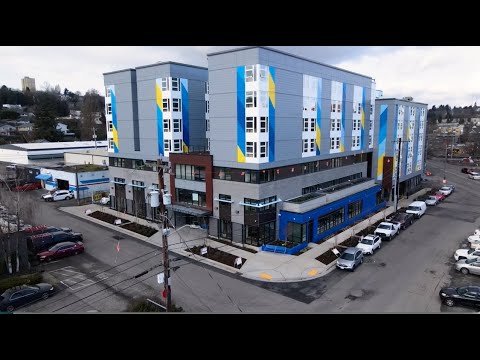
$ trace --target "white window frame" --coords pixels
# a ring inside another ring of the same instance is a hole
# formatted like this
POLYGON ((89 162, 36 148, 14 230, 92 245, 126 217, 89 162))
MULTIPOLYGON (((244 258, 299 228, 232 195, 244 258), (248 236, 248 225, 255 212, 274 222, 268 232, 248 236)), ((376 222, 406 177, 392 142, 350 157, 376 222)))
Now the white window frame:
POLYGON ((336 112, 336 109, 335 111, 336 107, 336 103, 334 102, 332 102, 331 107, 331 112, 336 112))
POLYGON ((314 118, 310 118, 310 130, 311 132, 315 132, 316 130, 316 119, 314 118))
POLYGON ((339 149, 340 147, 340 137, 336 137, 336 149, 339 149))
POLYGON ((210 138, 207 138, 207 151, 210 151, 210 138))
POLYGON ((373 137, 370 133, 369 135, 369 146, 372 146, 373 144, 373 137))
POLYGON ((310 152, 316 151, 315 150, 315 139, 310 139, 310 152))
POLYGON ((205 82, 205 90, 206 94, 209 94, 209 82, 205 82))
POLYGON ((340 100, 338 103, 337 101, 337 112, 341 113, 341 109, 342 103, 340 100))
POLYGON ((206 131, 210 131, 210 119, 206 119, 206 131))
POLYGON ((109 87, 104 88, 106 89, 105 91, 106 97, 111 97, 111 88, 109 87))
POLYGON ((245 122, 245 129, 246 133, 257 133, 257 117, 246 117, 245 122), (251 124, 249 127, 249 123, 251 124))
POLYGON ((245 107, 248 108, 256 108, 257 106, 257 92, 255 91, 246 91, 245 98, 245 107), (249 97, 251 97, 252 101, 248 101, 249 97))
POLYGON ((370 104, 370 115, 374 114, 373 113, 373 104, 370 104))
POLYGON ((168 118, 164 118, 163 121, 163 129, 164 133, 167 132, 171 132, 171 120, 168 118), (166 125, 168 126, 165 126, 166 125))
POLYGON ((260 142, 260 158, 264 158, 268 157, 268 142, 260 142))
POLYGON ((358 103, 358 114, 361 114, 361 103, 358 103))
POLYGON ((180 91, 180 78, 178 78, 172 77, 171 80, 172 85, 171 87, 172 91, 180 91), (176 84, 176 86, 174 86, 174 81, 176 84))
POLYGON ((180 118, 174 118, 173 121, 173 132, 180 133, 178 132, 182 132, 182 119, 180 118))
POLYGON ((169 112, 170 110, 170 99, 163 99, 162 102, 163 112, 169 112))
POLYGON ((111 103, 107 103, 106 108, 106 114, 112 114, 112 105, 111 103))
POLYGON ((245 82, 252 82, 256 81, 256 66, 254 65, 247 65, 249 66, 245 66, 245 82), (251 75, 248 73, 251 72, 251 75))
POLYGON ((113 121, 108 121, 107 124, 107 128, 109 132, 113 131, 113 121))
POLYGON ((206 113, 209 114, 209 100, 207 100, 205 101, 206 109, 206 113))
POLYGON ((164 151, 171 151, 171 140, 169 139, 165 139, 164 142, 164 151))
POLYGON ((168 82, 169 84, 168 78, 162 78, 161 81, 161 87, 162 91, 167 91, 169 90, 169 86, 168 82))
POLYGON ((114 143, 113 139, 109 139, 108 145, 109 149, 113 149, 114 147, 114 143))
POLYGON ((303 153, 308 153, 309 151, 309 139, 302 139, 303 145, 302 150, 303 148, 303 153))
POLYGON ((183 140, 181 139, 174 139, 173 142, 173 150, 174 152, 178 152, 182 151, 183 144, 183 140), (178 148, 177 150, 177 146, 178 144, 178 148))
POLYGON ((257 143, 255 142, 246 142, 246 157, 251 158, 256 158, 257 156, 257 143), (250 147, 250 152, 249 150, 250 147))
POLYGON ((260 126, 259 126, 261 134, 262 133, 267 133, 269 129, 269 118, 267 117, 260 117, 260 126))
POLYGON ((181 112, 181 99, 175 98, 173 98, 172 101, 172 111, 175 112, 181 112))
POLYGON ((331 140, 330 145, 330 150, 335 150, 335 137, 331 137, 330 140, 331 140))
POLYGON ((305 132, 309 131, 309 123, 310 119, 308 118, 303 118, 303 131, 305 132))
POLYGON ((259 77, 261 80, 266 79, 267 79, 267 66, 263 65, 259 65, 259 77))

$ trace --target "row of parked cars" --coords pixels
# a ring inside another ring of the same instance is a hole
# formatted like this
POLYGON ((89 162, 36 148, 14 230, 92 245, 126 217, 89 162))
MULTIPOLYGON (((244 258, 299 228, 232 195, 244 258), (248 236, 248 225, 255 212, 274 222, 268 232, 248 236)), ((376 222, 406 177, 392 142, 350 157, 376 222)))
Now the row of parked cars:
MULTIPOLYGON (((427 196, 425 201, 418 200, 413 202, 406 208, 405 212, 398 212, 379 224, 373 233, 363 237, 359 242, 356 247, 350 247, 345 250, 337 260, 336 266, 340 269, 354 271, 359 265, 363 263, 364 255, 368 254, 373 255, 376 250, 380 249, 382 245, 382 241, 394 239, 393 238, 413 223, 417 219, 421 217, 425 214, 427 207, 427 201, 431 197, 427 196)), ((438 192, 431 196, 435 198, 435 202, 429 205, 436 205, 440 201, 451 194, 455 189, 455 185, 446 185, 439 189, 438 192)), ((480 237, 480 229, 479 234, 480 237)))

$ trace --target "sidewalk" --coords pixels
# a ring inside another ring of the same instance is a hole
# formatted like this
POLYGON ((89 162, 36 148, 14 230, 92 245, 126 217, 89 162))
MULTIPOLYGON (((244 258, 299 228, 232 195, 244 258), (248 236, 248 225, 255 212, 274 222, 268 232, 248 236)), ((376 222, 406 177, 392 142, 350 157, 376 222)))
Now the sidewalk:
MULTIPOLYGON (((308 246, 309 250, 299 255, 290 255, 259 251, 255 254, 232 246, 226 245, 208 237, 206 230, 185 225, 176 230, 172 230, 168 236, 169 251, 221 269, 230 273, 237 274, 250 279, 269 282, 294 282, 310 280, 324 276, 335 268, 335 260, 328 265, 318 262, 315 258, 377 221, 386 217, 395 211, 391 206, 335 236, 319 244, 310 243, 308 246), (246 259, 241 269, 226 265, 191 253, 188 248, 200 245, 206 245, 246 259)), ((98 205, 83 205, 85 206, 63 207, 59 209, 63 211, 84 219, 126 234, 130 236, 147 242, 158 247, 162 247, 162 235, 161 230, 149 238, 115 225, 106 223, 85 214, 86 209, 94 211, 103 211, 130 221, 135 221, 143 225, 157 228, 157 224, 98 205)), ((415 197, 423 195, 431 189, 426 188, 412 195, 407 199, 401 199, 398 204, 399 208, 408 206, 415 197)))

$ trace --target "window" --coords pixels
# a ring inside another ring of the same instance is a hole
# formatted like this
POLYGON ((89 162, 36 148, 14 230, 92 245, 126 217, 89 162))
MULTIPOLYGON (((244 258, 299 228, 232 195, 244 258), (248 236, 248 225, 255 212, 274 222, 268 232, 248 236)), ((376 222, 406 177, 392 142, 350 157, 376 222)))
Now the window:
POLYGON ((203 207, 207 206, 206 205, 206 194, 203 192, 201 192, 190 190, 178 188, 176 190, 176 201, 182 203, 198 206, 203 207))
POLYGON ((210 131, 210 119, 206 119, 206 131, 210 131))
POLYGON ((205 101, 206 109, 205 111, 208 115, 209 111, 209 100, 207 100, 205 101))
POLYGON ((170 111, 170 99, 164 99, 162 100, 163 108, 163 112, 167 112, 170 111))
POLYGON ((339 149, 340 147, 340 138, 338 137, 331 137, 331 145, 330 149, 332 150, 339 149))
POLYGON ((257 156, 257 143, 255 142, 247 142, 246 145, 246 157, 252 157, 256 158, 257 156))
POLYGON ((373 144, 373 139, 371 134, 369 134, 369 146, 372 146, 373 144))
POLYGON ((173 143, 174 147, 173 146, 173 151, 178 152, 182 150, 182 148, 183 140, 179 139, 175 139, 173 143))
POLYGON ((353 128, 354 132, 356 130, 360 130, 361 128, 361 120, 359 119, 354 119, 353 122, 353 128))
POLYGON ((355 115, 356 111, 356 103, 353 103, 353 112, 355 115))
POLYGON ((256 123, 256 117, 247 117, 246 120, 246 132, 249 133, 255 133, 257 132, 256 123))
POLYGON ((309 120, 308 118, 304 118, 303 121, 303 131, 309 131, 309 120))
POLYGON ((112 92, 111 88, 107 87, 106 88, 106 92, 105 90, 106 97, 111 97, 112 92))
POLYGON ((180 89, 180 83, 179 78, 172 78, 172 91, 179 91, 180 89))
POLYGON ((171 140, 164 140, 164 151, 171 151, 171 140))
POLYGON ((107 122, 108 126, 108 131, 113 131, 113 122, 111 121, 109 121, 107 122))
POLYGON ((339 149, 340 147, 340 139, 338 136, 336 139, 336 148, 339 149))
POLYGON ((114 182, 117 183, 125 184, 125 179, 123 178, 114 177, 114 182))
POLYGON ((320 234, 343 223, 344 219, 344 209, 342 208, 337 210, 336 210, 318 218, 317 234, 320 234))
POLYGON ((168 78, 162 78, 161 81, 161 85, 162 91, 165 91, 169 89, 168 84, 168 78))
POLYGON ((261 80, 262 78, 262 80, 267 78, 267 70, 266 66, 263 65, 259 65, 259 75, 261 80))
POLYGON ((336 106, 336 104, 332 102, 331 107, 331 112, 335 112, 336 106))
POLYGON ((308 141, 310 140, 306 139, 301 140, 303 141, 303 153, 307 153, 308 151, 308 141))
POLYGON ((354 136, 352 139, 352 147, 356 147, 360 146, 360 136, 354 136))
POLYGON ((253 65, 249 66, 246 66, 245 68, 245 72, 246 82, 251 82, 256 81, 256 67, 253 65))
POLYGON ((348 205, 348 218, 352 218, 356 216, 361 214, 362 210, 362 200, 358 200, 358 201, 352 203, 348 205))
POLYGON ((290 222, 288 222, 287 227, 287 240, 296 244, 298 244, 307 241, 307 223, 301 224, 290 222))
POLYGON ((310 152, 316 151, 315 150, 315 139, 310 139, 310 152))
POLYGON ((371 118, 369 121, 369 129, 372 130, 373 130, 373 121, 371 118))
POLYGON ((339 112, 340 114, 341 110, 341 102, 338 102, 337 105, 337 112, 339 112))
POLYGON ((248 108, 255 107, 257 106, 257 102, 256 91, 247 91, 246 94, 246 107, 248 108))
POLYGON ((264 91, 259 91, 259 96, 260 106, 263 108, 267 109, 269 106, 269 100, 268 93, 264 91))
POLYGON ((372 116, 373 112, 373 104, 371 104, 370 107, 370 113, 372 116))
POLYGON ((208 94, 209 94, 209 84, 207 81, 205 84, 205 93, 208 94))
POLYGON ((207 140, 207 151, 210 151, 210 138, 205 139, 207 140))
POLYGON ((172 111, 177 112, 181 111, 181 99, 172 99, 172 111))
POLYGON ((182 130, 182 119, 173 119, 173 132, 181 132, 182 130))
POLYGON ((113 139, 109 139, 109 146, 108 144, 109 149, 113 149, 114 148, 114 144, 113 139))
POLYGON ((165 118, 164 120, 163 118, 163 126, 164 132, 170 132, 171 130, 170 119, 165 118))
POLYGON ((106 106, 106 114, 111 114, 112 112, 112 107, 111 103, 108 103, 106 106))
POLYGON ((143 181, 132 180, 132 185, 134 185, 138 187, 143 187, 145 186, 143 181))
POLYGON ((340 119, 331 119, 331 131, 340 131, 340 119))
POLYGON ((361 114, 361 103, 358 103, 358 114, 361 114))
POLYGON ((310 131, 315 132, 316 128, 316 123, 314 118, 313 118, 311 119, 310 120, 310 131))
POLYGON ((268 117, 260 117, 260 132, 264 133, 267 132, 268 132, 268 117))
POLYGON ((260 142, 260 157, 263 158, 268 157, 268 142, 260 142))

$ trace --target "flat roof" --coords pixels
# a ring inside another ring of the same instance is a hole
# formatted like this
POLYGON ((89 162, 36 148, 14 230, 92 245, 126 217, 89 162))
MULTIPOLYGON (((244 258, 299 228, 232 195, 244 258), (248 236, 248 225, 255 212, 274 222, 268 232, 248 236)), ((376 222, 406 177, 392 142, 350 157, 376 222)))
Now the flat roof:
POLYGON ((208 68, 195 65, 176 62, 171 61, 167 61, 165 62, 159 62, 151 64, 138 66, 134 68, 127 68, 125 69, 108 72, 103 73, 103 75, 107 75, 117 73, 128 71, 136 71, 136 69, 138 69, 150 67, 160 65, 165 65, 169 64, 178 65, 189 67, 198 68, 204 70, 208 70, 208 68))
MULTIPOLYGON (((31 143, 20 143, 1 145, 0 150, 3 149, 30 151, 55 150, 65 149, 66 150, 70 149, 93 148, 95 147, 95 141, 72 141, 70 142, 53 142, 31 143)), ((105 141, 97 141, 97 147, 107 147, 109 142, 105 141)))
POLYGON ((264 46, 245 46, 247 47, 242 47, 234 49, 226 50, 207 54, 207 56, 211 56, 235 52, 252 49, 262 49, 274 52, 299 59, 338 70, 346 72, 373 80, 372 77, 361 74, 348 70, 347 70, 314 60, 303 57, 290 53, 272 48, 264 46))
POLYGON ((90 150, 86 150, 77 152, 65 152, 65 154, 70 154, 85 155, 104 156, 108 156, 108 151, 105 149, 88 149, 90 150))
POLYGON ((375 99, 375 101, 391 100, 402 101, 412 103, 424 105, 428 106, 428 104, 424 103, 417 102, 413 101, 405 100, 406 99, 390 98, 377 98, 379 99, 375 99))

